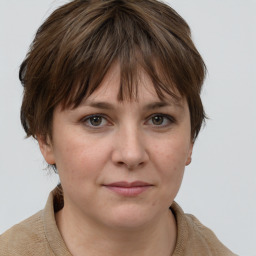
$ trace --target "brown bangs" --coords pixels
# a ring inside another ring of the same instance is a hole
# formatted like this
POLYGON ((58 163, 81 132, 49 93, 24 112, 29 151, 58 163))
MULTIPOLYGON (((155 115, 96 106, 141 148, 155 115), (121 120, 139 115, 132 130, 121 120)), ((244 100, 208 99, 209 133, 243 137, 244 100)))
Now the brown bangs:
MULTIPOLYGON (((170 51, 177 47, 170 46, 170 41, 177 40, 173 35, 172 40, 165 38, 161 41, 159 37, 157 29, 153 30, 155 25, 153 21, 149 24, 141 21, 145 19, 151 19, 144 13, 137 13, 133 10, 136 4, 133 4, 131 10, 122 7, 122 5, 113 5, 112 10, 106 13, 102 7, 102 13, 99 13, 100 19, 95 19, 92 24, 88 13, 88 21, 84 19, 84 23, 75 24, 72 29, 72 38, 66 34, 62 42, 63 49, 60 49, 60 54, 56 61, 54 75, 50 84, 59 84, 57 94, 59 99, 58 102, 63 104, 64 108, 72 106, 77 107, 83 99, 91 95, 97 89, 113 62, 117 61, 120 65, 121 77, 120 91, 118 97, 119 100, 130 99, 136 98, 137 92, 137 80, 138 76, 137 72, 139 68, 143 68, 151 78, 157 93, 160 98, 164 97, 164 92, 173 96, 178 97, 173 93, 178 89, 175 82, 176 81, 174 67, 182 61, 174 59, 170 51), (86 30, 89 26, 91 33, 86 30), (75 28, 78 33, 73 33, 75 28)), ((179 93, 183 95, 182 89, 179 93)), ((176 51, 175 55, 180 56, 176 51)), ((93 8, 89 11, 93 12, 93 8)))

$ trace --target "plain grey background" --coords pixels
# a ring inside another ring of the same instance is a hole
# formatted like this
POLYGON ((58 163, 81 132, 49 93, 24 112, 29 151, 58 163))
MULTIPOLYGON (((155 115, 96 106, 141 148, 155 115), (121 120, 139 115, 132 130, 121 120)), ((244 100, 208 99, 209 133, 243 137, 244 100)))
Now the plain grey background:
MULTIPOLYGON (((202 96, 206 111, 210 119, 200 135, 195 145, 192 163, 186 170, 182 186, 176 201, 181 205, 185 212, 192 213, 204 224, 212 229, 223 243, 236 253, 243 256, 256 255, 256 170, 255 166, 256 152, 256 49, 256 0, 169 0, 170 5, 187 21, 191 28, 194 41, 205 61, 208 69, 208 75, 206 79, 202 96)), ((22 96, 22 88, 18 79, 19 66, 25 56, 36 30, 46 17, 57 7, 67 2, 59 0, 0 0, 0 7, 0 185, 0 233, 43 208, 49 192, 58 183, 58 178, 44 170, 46 166, 38 149, 37 142, 30 139, 24 140, 25 134, 21 127, 19 119, 19 112, 22 96)))

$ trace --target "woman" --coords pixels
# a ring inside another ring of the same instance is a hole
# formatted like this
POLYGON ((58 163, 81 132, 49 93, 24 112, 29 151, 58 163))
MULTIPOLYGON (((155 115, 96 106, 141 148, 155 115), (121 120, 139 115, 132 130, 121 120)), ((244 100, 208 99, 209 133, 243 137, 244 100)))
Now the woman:
POLYGON ((162 256, 177 255, 235 255, 224 246, 208 228, 204 227, 193 215, 186 215, 174 201, 180 187, 185 167, 190 163, 194 143, 205 117, 200 97, 200 93, 205 73, 205 65, 190 37, 190 29, 184 20, 170 7, 160 2, 152 0, 133 1, 101 0, 87 1, 75 0, 57 9, 39 28, 30 50, 20 69, 20 79, 24 86, 24 95, 21 110, 21 122, 28 136, 32 136, 38 141, 40 149, 47 163, 59 174, 61 183, 49 196, 45 209, 7 231, 1 238, 1 255, 105 255, 158 255, 162 256))

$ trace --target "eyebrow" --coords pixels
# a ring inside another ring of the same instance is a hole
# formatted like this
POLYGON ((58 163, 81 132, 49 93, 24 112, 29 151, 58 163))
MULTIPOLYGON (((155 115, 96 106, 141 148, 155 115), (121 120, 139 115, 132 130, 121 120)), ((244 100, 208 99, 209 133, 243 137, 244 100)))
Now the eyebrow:
POLYGON ((150 103, 144 106, 143 108, 146 110, 152 110, 160 108, 169 107, 176 105, 175 106, 178 104, 173 104, 168 102, 162 101, 158 102, 156 102, 150 103))
POLYGON ((84 105, 86 106, 102 109, 106 109, 110 110, 114 109, 114 106, 112 104, 105 102, 89 102, 86 104, 84 105))
MULTIPOLYGON (((145 105, 143 108, 146 111, 162 108, 167 107, 174 107, 172 106, 179 107, 183 107, 181 103, 179 102, 172 102, 161 101, 157 102, 153 102, 145 105)), ((87 103, 83 105, 87 106, 92 107, 100 109, 104 109, 111 110, 115 109, 114 105, 110 103, 106 102, 87 102, 87 103)))

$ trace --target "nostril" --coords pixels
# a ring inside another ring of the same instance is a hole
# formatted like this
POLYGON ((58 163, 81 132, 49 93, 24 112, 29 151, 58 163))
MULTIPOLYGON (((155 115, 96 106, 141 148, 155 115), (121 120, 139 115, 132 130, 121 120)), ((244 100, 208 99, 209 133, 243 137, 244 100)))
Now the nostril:
POLYGON ((128 169, 131 170, 143 165, 143 162, 138 163, 134 164, 128 164, 124 162, 121 161, 117 163, 120 167, 123 166, 124 166, 128 169))

